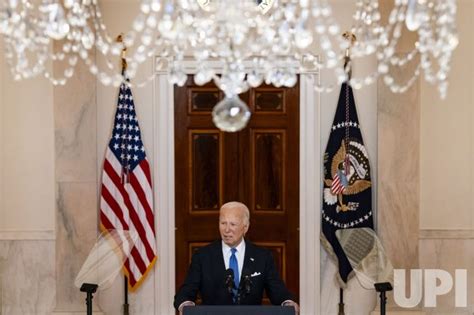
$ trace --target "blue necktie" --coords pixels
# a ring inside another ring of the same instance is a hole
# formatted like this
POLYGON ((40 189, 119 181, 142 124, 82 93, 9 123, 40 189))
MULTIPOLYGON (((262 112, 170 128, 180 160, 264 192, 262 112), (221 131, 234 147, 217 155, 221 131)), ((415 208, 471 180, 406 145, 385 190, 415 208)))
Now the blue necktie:
POLYGON ((239 282, 240 280, 239 271, 237 258, 235 254, 237 250, 235 249, 237 248, 231 248, 231 251, 232 253, 230 257, 229 263, 229 267, 233 270, 234 274, 234 279, 235 289, 233 290, 234 292, 234 297, 236 297, 238 288, 239 288, 239 282))

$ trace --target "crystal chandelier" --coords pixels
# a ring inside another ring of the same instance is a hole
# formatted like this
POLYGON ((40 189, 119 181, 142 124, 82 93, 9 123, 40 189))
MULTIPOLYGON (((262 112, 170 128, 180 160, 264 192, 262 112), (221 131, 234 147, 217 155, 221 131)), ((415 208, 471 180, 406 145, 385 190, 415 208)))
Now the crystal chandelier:
POLYGON ((183 63, 186 58, 193 58, 198 66, 194 79, 197 85, 201 85, 213 80, 233 105, 223 112, 221 108, 215 109, 214 121, 226 120, 231 111, 242 120, 248 120, 249 116, 236 95, 264 83, 290 87, 297 83, 297 74, 308 69, 333 69, 335 76, 334 83, 314 86, 319 92, 329 92, 347 80, 355 90, 374 83, 379 77, 395 93, 404 93, 422 73, 426 81, 436 85, 442 98, 446 96, 451 56, 458 43, 456 28, 456 0, 395 0, 386 24, 382 23, 378 0, 355 0, 356 6, 350 31, 357 39, 353 44, 341 36, 342 31, 333 15, 329 0, 141 0, 139 13, 133 21, 133 27, 124 37, 123 43, 117 43, 104 25, 98 0, 3 0, 0 5, 0 32, 4 37, 7 61, 16 80, 43 75, 56 85, 64 85, 73 75, 79 60, 83 61, 103 85, 120 85, 124 76, 116 71, 114 65, 124 46, 131 52, 127 57, 128 66, 126 76, 131 79, 136 75, 138 66, 153 56, 166 61, 170 82, 182 86, 187 78, 183 63), (360 77, 350 77, 348 67, 341 66, 349 49, 352 59, 375 55, 378 62, 377 71, 360 77), (402 57, 396 54, 396 49, 403 32, 416 32, 417 39, 411 51, 402 57), (402 68, 408 63, 416 63, 413 73, 403 82, 397 82, 390 73, 395 68, 402 68), (45 66, 50 60, 64 63, 66 67, 61 77, 54 77, 45 66), (106 61, 104 66, 98 66, 100 57, 106 61), (56 51, 50 52, 53 42, 56 51))

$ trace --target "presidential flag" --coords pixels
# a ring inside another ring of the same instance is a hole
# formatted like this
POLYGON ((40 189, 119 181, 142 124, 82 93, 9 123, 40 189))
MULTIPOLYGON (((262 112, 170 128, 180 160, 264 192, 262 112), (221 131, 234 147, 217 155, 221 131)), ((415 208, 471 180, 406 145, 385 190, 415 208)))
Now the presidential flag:
MULTIPOLYGON (((328 252, 337 262, 339 271, 338 277, 340 283, 343 287, 351 275, 352 268, 348 258, 336 236, 336 231, 342 229, 373 228, 373 220, 370 170, 368 154, 363 142, 352 89, 349 84, 345 83, 341 86, 339 99, 326 150, 324 156, 324 172, 322 213, 322 233, 321 237, 323 245, 328 252)), ((350 242, 356 244, 367 240, 361 238, 350 242)), ((354 233, 355 237, 362 234, 354 233)))
POLYGON ((153 266, 156 259, 155 232, 154 224, 153 195, 150 167, 142 140, 131 89, 126 81, 120 87, 112 137, 107 147, 103 167, 100 209, 100 217, 101 227, 106 230, 127 230, 135 232, 139 236, 124 265, 125 270, 128 275, 130 288, 135 289, 141 282, 146 274, 153 266))

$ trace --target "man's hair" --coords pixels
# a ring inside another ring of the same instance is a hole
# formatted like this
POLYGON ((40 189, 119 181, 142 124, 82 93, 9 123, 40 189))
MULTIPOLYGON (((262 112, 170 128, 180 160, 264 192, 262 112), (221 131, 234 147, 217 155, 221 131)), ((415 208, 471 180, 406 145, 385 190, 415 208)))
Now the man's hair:
POLYGON ((244 224, 248 226, 250 222, 250 213, 248 207, 244 204, 240 202, 234 201, 230 201, 232 202, 228 202, 221 206, 220 210, 224 209, 225 208, 239 208, 243 210, 244 216, 244 224))

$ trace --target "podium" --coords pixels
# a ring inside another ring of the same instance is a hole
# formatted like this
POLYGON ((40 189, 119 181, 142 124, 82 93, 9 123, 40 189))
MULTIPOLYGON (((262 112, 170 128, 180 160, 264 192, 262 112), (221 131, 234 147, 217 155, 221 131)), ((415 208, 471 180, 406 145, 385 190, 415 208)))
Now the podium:
POLYGON ((295 311, 294 307, 290 306, 266 306, 254 305, 256 306, 248 305, 223 305, 221 306, 185 306, 183 309, 183 315, 248 315, 295 315, 295 311))

